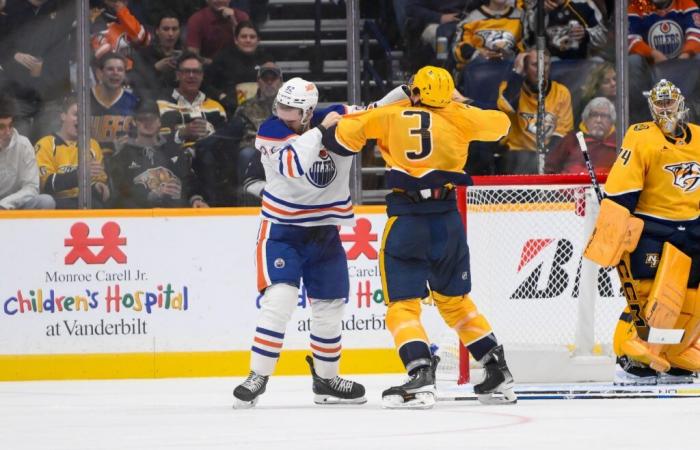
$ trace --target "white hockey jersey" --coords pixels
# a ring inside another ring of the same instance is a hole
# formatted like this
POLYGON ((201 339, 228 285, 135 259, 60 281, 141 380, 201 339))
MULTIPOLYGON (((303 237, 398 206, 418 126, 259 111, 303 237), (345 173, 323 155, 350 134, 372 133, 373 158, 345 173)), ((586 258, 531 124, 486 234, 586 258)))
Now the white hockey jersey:
POLYGON ((327 114, 334 111, 344 115, 352 108, 341 105, 333 105, 327 108, 316 110, 311 120, 311 129, 299 135, 285 125, 283 121, 275 116, 268 118, 259 128, 255 144, 256 149, 261 152, 261 161, 265 172, 266 184, 262 194, 262 216, 273 223, 303 226, 336 225, 354 225, 354 216, 349 187, 349 176, 354 157, 334 155, 324 149, 321 142, 322 134, 315 126, 321 122, 327 114))

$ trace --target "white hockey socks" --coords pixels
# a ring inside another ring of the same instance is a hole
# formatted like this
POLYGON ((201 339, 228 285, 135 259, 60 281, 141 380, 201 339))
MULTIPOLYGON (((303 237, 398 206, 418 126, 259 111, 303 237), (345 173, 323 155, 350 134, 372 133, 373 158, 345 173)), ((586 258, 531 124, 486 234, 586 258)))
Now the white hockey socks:
POLYGON ((285 331, 298 302, 298 288, 287 284, 275 284, 267 288, 261 302, 261 309, 258 319, 251 350, 251 370, 259 375, 268 376, 272 374, 282 349, 285 331))
POLYGON ((341 325, 345 304, 345 298, 326 300, 310 299, 312 312, 310 344, 314 360, 315 369, 318 376, 325 379, 331 379, 338 375, 341 350, 341 325))

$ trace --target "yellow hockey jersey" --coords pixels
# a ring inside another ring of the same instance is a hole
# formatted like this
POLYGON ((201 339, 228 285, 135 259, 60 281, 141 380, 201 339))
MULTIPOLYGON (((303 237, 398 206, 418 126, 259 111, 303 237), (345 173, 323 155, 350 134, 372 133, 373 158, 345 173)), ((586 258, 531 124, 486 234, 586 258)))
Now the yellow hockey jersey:
POLYGON ((652 121, 631 126, 626 133, 621 150, 608 176, 604 191, 610 196, 639 192, 639 199, 634 213, 672 221, 684 221, 697 219, 700 215, 700 126, 689 124, 690 135, 686 141, 668 139, 652 121))
MULTIPOLYGON (((54 175, 70 174, 78 171, 78 151, 77 142, 71 141, 67 142, 57 135, 50 135, 42 138, 35 144, 36 158, 40 176, 40 187, 42 192, 46 192, 46 182, 54 175)), ((91 157, 99 162, 103 162, 103 154, 101 148, 95 139, 90 139, 91 151, 91 157)), ((76 184, 76 187, 59 191, 54 194, 57 198, 72 198, 78 196, 78 188, 76 184)), ((107 182, 107 176, 105 175, 93 178, 92 182, 107 182)))
POLYGON ((504 56, 511 56, 524 49, 523 44, 523 11, 512 7, 508 8, 503 14, 493 14, 484 5, 468 14, 467 17, 457 25, 457 33, 453 50, 454 56, 459 69, 475 55, 474 49, 486 48, 490 50, 503 52, 504 56))
MULTIPOLYGON (((536 151, 537 93, 532 91, 525 82, 523 82, 517 105, 511 105, 503 95, 507 85, 507 81, 503 81, 499 88, 499 97, 497 103, 499 109, 507 113, 513 125, 505 142, 510 150, 521 150, 536 151)), ((545 115, 544 119, 545 135, 545 145, 554 136, 562 137, 572 130, 574 126, 571 99, 571 95, 567 87, 555 81, 550 81, 545 98, 545 115)))
POLYGON ((382 156, 390 171, 386 179, 391 187, 411 189, 443 186, 447 184, 464 184, 465 176, 463 169, 467 160, 469 142, 474 141, 496 141, 507 135, 510 125, 508 117, 500 111, 484 110, 452 101, 444 108, 432 108, 424 106, 412 106, 409 99, 382 107, 344 116, 337 125, 334 138, 341 148, 353 153, 360 152, 368 139, 376 139, 382 156))

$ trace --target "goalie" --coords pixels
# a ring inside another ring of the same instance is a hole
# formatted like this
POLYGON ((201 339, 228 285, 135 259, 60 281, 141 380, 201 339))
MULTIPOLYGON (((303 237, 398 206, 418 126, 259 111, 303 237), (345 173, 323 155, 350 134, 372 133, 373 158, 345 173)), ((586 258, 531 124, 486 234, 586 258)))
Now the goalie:
POLYGON ((698 292, 700 275, 700 127, 686 122, 687 111, 683 95, 673 83, 662 79, 646 94, 653 121, 633 125, 627 131, 619 154, 605 184, 606 197, 602 202, 595 229, 584 253, 586 257, 603 266, 617 266, 628 304, 615 330, 613 345, 619 363, 625 371, 637 376, 655 376, 659 373, 689 375, 700 370, 700 296, 698 292))

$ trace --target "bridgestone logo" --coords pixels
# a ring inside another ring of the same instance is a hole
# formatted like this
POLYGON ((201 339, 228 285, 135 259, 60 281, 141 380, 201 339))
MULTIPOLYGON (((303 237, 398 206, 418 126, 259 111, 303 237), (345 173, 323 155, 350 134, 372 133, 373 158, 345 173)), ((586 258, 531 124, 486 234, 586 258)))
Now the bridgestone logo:
MULTIPOLYGON (((532 270, 527 277, 510 296, 510 299, 553 299, 567 293, 570 286, 571 278, 575 279, 570 292, 570 297, 579 298, 579 288, 582 260, 580 255, 575 276, 567 272, 567 266, 574 256, 574 245, 567 239, 558 239, 556 248, 547 279, 543 280, 543 270, 547 261, 542 258, 532 270)), ((521 259, 518 269, 526 269, 530 264, 554 240, 538 240, 528 240, 523 246, 521 259)), ((598 293, 599 297, 608 297, 621 296, 622 292, 614 293, 612 280, 610 276, 611 268, 599 268, 597 280, 598 293)))

